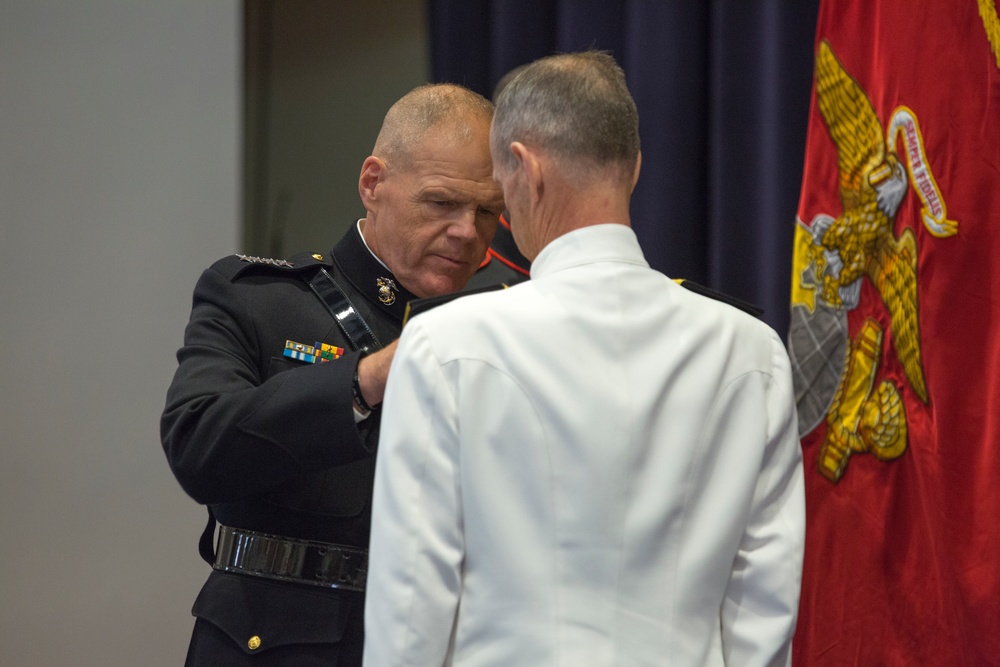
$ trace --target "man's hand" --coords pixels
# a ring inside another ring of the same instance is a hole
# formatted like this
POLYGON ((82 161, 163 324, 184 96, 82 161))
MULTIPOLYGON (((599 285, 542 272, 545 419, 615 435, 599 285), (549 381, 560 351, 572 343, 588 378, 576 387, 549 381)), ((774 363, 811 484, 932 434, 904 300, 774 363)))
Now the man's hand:
POLYGON ((361 393, 368 405, 375 406, 382 402, 384 395, 388 373, 398 342, 398 338, 381 350, 362 358, 358 365, 358 376, 361 393))

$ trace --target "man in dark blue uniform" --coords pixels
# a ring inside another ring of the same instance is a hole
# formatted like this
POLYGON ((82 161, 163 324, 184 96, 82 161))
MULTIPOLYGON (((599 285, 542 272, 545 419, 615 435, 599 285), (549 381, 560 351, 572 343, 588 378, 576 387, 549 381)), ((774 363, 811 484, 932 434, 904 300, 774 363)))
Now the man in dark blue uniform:
POLYGON ((500 190, 493 180, 488 138, 492 107, 487 100, 457 85, 419 87, 397 102, 387 114, 374 149, 362 166, 358 189, 367 212, 328 253, 307 253, 284 260, 235 255, 222 259, 203 273, 195 288, 192 312, 161 422, 162 443, 172 470, 186 492, 209 508, 211 518, 200 549, 214 567, 193 608, 196 621, 188 656, 188 665, 360 665, 363 640, 363 600, 370 519, 370 499, 382 393, 407 301, 460 290, 482 263, 503 206, 500 190))

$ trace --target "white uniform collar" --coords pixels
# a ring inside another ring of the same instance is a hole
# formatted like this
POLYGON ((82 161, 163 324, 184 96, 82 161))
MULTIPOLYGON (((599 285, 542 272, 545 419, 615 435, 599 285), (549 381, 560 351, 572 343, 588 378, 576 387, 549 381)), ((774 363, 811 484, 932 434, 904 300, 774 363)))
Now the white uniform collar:
POLYGON ((611 260, 649 267, 632 228, 622 224, 601 224, 576 229, 557 238, 544 247, 531 264, 531 278, 534 279, 550 273, 585 264, 611 260))
POLYGON ((371 249, 368 245, 363 235, 361 227, 361 223, 363 219, 358 219, 356 224, 360 238, 365 247, 375 260, 384 268, 391 273, 391 270, 387 266, 371 249))

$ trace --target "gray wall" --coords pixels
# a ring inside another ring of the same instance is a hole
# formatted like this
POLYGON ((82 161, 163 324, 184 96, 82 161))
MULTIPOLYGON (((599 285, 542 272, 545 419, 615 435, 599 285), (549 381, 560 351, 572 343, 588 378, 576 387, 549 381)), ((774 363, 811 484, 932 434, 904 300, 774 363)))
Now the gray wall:
POLYGON ((158 443, 158 418, 198 272, 216 257, 232 251, 239 235, 241 29, 240 6, 235 0, 157 2, 45 0, 7 1, 0 4, 0 401, 0 665, 180 665, 192 622, 188 611, 204 571, 192 543, 204 511, 186 498, 173 481, 158 443))
MULTIPOLYGON (((242 142, 242 4, 234 0, 89 0, 6 0, 0 4, 0 474, 0 665, 181 665, 191 628, 190 606, 208 570, 195 551, 205 511, 184 495, 170 475, 159 444, 157 424, 198 273, 216 258, 243 248, 241 224, 242 142)), ((368 26, 337 48, 282 56, 295 61, 292 108, 312 114, 309 88, 330 99, 370 101, 364 81, 391 80, 372 97, 381 110, 410 84, 393 79, 400 70, 412 78, 412 60, 424 58, 422 43, 398 69, 378 54, 399 54, 400 38, 389 31, 380 47, 381 34, 370 18, 341 26, 368 26), (349 47, 374 49, 376 69, 367 69, 349 47), (331 79, 351 90, 327 91, 331 79)), ((294 213, 319 225, 316 232, 300 232, 288 245, 332 241, 322 226, 326 206, 338 216, 360 214, 355 204, 307 204, 308 196, 296 193, 294 213)), ((313 164, 340 165, 336 139, 311 140, 307 131, 300 140, 313 164)), ((329 123, 355 124, 352 132, 371 144, 371 118, 329 118, 329 123)), ((359 158, 354 151, 347 158, 348 193, 354 201, 359 158)), ((314 167, 288 174, 293 189, 314 167)), ((420 0, 406 0, 406 17, 423 7, 420 0)), ((296 3, 305 9, 341 3, 296 3)), ((323 116, 310 121, 312 129, 323 129, 323 116)), ((402 40, 412 48, 420 38, 402 40)), ((373 3, 384 14, 387 3, 373 3)))

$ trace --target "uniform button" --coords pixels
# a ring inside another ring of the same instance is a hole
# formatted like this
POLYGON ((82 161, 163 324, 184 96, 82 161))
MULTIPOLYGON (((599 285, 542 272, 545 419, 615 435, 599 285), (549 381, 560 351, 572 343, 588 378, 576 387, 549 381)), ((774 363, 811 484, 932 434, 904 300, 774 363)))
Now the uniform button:
POLYGON ((254 635, 248 640, 247 645, 250 650, 255 650, 259 648, 261 644, 261 640, 259 636, 254 635))
POLYGON ((323 255, 319 254, 313 254, 312 256, 315 260, 319 261, 323 261, 323 255))

